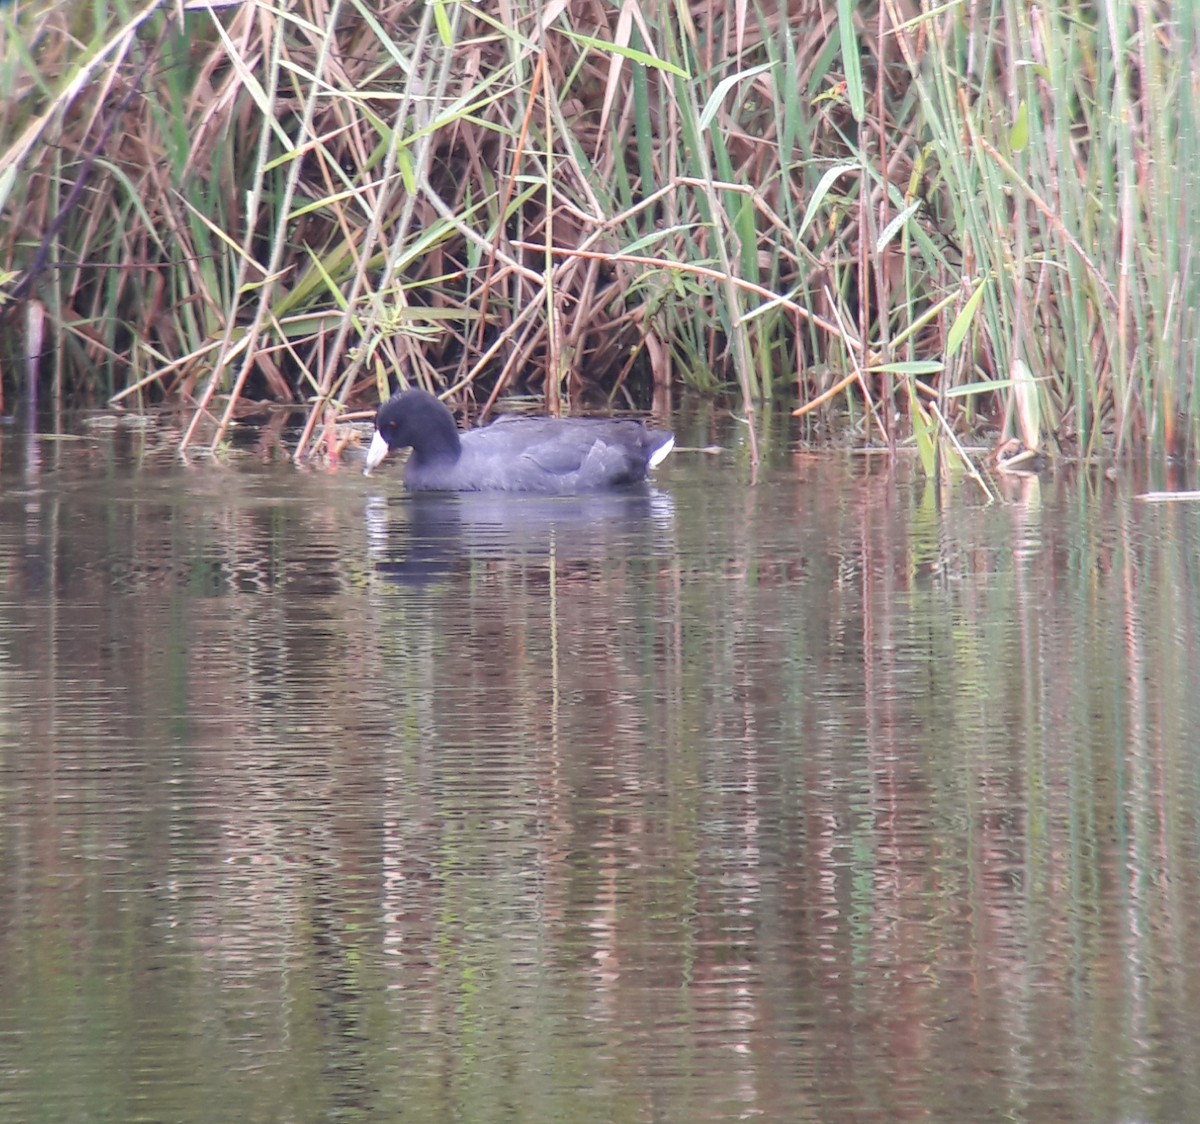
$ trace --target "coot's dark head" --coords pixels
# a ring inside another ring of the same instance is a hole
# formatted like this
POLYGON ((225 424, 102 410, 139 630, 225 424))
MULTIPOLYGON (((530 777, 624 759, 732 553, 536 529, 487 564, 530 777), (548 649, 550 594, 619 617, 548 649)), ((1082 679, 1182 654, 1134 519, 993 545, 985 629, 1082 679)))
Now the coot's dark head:
POLYGON ((426 464, 444 460, 452 464, 459 459, 461 448, 459 435, 453 416, 445 405, 434 396, 422 390, 414 388, 397 392, 377 410, 376 431, 367 454, 366 467, 368 472, 377 466, 391 450, 413 447, 415 458, 426 464))

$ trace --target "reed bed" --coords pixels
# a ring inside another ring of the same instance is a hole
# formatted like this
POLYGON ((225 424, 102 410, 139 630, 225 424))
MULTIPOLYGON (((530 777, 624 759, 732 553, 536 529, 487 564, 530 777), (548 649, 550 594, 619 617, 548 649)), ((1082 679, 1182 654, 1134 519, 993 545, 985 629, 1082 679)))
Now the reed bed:
POLYGON ((294 453, 303 458, 327 422, 407 382, 486 403, 515 390, 539 393, 552 412, 591 398, 664 404, 677 386, 732 393, 747 416, 773 398, 884 443, 984 432, 1077 453, 1196 453, 1200 431, 1197 399, 1200 50, 1193 4, 1058 1, 1037 8, 1018 1, 666 5, 657 0, 493 5, 322 0, 86 4, 16 0, 0 13, 0 230, 4 387, 11 394, 25 362, 54 402, 99 395, 128 408, 171 399, 190 412, 180 444, 221 444, 238 412, 262 398, 302 405, 309 420, 294 453), (57 345, 31 358, 38 321, 57 345))

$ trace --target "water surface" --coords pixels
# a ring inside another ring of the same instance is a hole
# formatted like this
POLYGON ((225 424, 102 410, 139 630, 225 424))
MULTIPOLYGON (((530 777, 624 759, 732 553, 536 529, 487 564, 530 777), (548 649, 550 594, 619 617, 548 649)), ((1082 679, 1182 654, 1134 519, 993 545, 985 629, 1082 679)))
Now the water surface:
MULTIPOLYGON (((301 471, 246 455, 186 468, 155 452, 153 431, 52 442, 0 435, 0 1117, 17 1120, 807 1121, 940 1120, 1114 1121, 1191 1119, 1200 1095, 1200 772, 1200 506, 1140 504, 1127 480, 1083 469, 1005 485, 1003 502, 990 504, 970 482, 940 489, 881 459, 793 454, 781 441, 751 488, 740 452, 671 457, 647 493, 590 501, 405 498, 391 473, 301 471)), ((736 440, 695 422, 683 441, 736 440)))

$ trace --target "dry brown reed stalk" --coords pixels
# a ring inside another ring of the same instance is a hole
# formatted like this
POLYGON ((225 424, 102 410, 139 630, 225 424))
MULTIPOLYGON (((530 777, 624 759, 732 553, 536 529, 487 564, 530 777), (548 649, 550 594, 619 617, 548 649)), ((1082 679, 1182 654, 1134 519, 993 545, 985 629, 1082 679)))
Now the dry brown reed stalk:
MULTIPOLYGON (((1018 0, 1001 0, 995 19, 963 23, 956 9, 886 1, 877 5, 574 4, 486 6, 343 0, 176 7, 150 3, 127 20, 58 0, 16 0, 0 18, 0 79, 21 96, 0 106, 0 269, 9 308, 39 298, 60 341, 69 391, 128 405, 170 395, 191 405, 185 448, 211 412, 215 450, 247 397, 303 401, 308 419, 294 453, 303 457, 329 411, 369 405, 402 381, 491 403, 507 390, 538 390, 553 413, 586 398, 661 396, 679 382, 712 391, 735 387, 748 415, 761 397, 825 401, 832 386, 865 402, 931 400, 963 433, 987 420, 979 408, 1012 396, 1012 360, 1028 362, 1046 431, 1065 447, 1150 437, 1173 449, 1195 446, 1200 286, 1189 245, 1200 229, 1200 204, 1162 172, 1200 152, 1196 105, 1182 103, 1166 129, 1164 90, 1196 84, 1197 13, 1153 31, 1136 5, 1112 9, 1134 31, 1128 57, 1085 0, 1061 0, 1031 18, 1018 0)), ((882 410, 888 444, 908 437, 882 410)))

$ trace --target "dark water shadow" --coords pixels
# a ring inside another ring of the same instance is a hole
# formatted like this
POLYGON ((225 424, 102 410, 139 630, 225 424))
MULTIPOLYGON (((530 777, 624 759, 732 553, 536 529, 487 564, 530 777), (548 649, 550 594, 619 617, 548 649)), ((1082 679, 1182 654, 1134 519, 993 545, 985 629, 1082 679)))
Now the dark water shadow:
POLYGON ((378 495, 368 498, 364 511, 374 571, 394 583, 420 586, 443 579, 469 561, 514 560, 598 561, 610 557, 619 546, 624 552, 632 543, 647 555, 668 551, 674 506, 670 495, 650 489, 577 497, 552 497, 528 495, 431 493, 393 497, 378 495))

